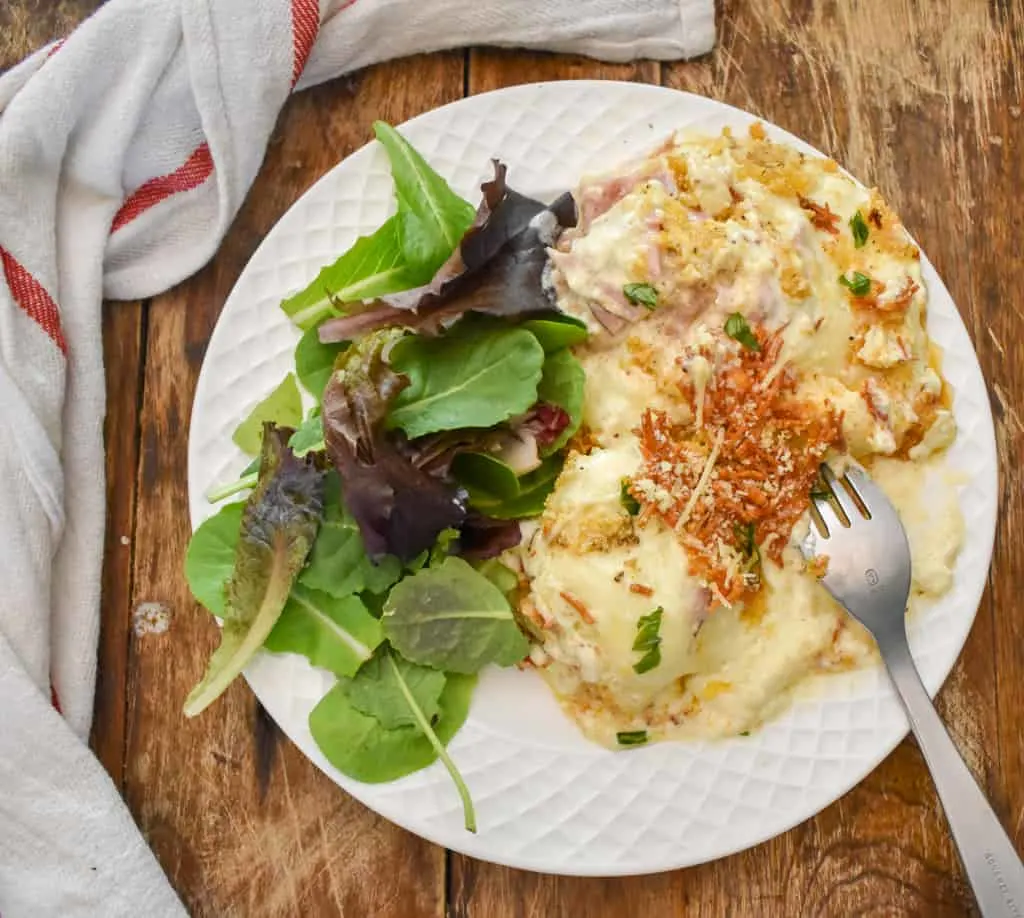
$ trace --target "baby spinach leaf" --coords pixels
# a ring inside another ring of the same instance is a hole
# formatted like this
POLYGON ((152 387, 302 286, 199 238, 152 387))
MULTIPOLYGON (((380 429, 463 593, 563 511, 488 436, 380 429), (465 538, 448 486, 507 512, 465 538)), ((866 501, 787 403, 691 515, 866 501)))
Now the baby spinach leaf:
POLYGON ((504 462, 491 454, 466 452, 458 454, 452 461, 451 472, 454 478, 468 489, 472 498, 474 492, 485 493, 501 500, 511 500, 519 496, 520 492, 519 480, 515 472, 504 462))
POLYGON ((227 584, 220 645, 211 658, 205 676, 189 695, 185 704, 185 716, 194 717, 221 695, 262 645, 280 616, 297 575, 316 536, 322 512, 323 474, 312 461, 297 459, 285 445, 292 431, 267 424, 264 429, 259 483, 245 504, 232 573, 227 584))
POLYGON ((321 401, 323 392, 330 377, 336 357, 350 346, 348 342, 324 344, 319 340, 318 326, 312 326, 302 335, 295 349, 295 358, 296 373, 301 384, 315 397, 317 404, 321 401))
POLYGON ((562 457, 557 455, 546 458, 538 468, 518 479, 519 491, 517 495, 507 498, 474 484, 465 483, 469 496, 471 506, 481 513, 493 518, 502 520, 517 519, 537 516, 542 513, 548 496, 553 489, 563 463, 562 457))
POLYGON ((400 690, 406 697, 417 724, 386 729, 377 718, 361 712, 352 703, 349 694, 351 681, 340 680, 314 708, 309 717, 310 730, 320 749, 333 766, 350 777, 366 783, 383 783, 392 781, 428 766, 440 756, 456 783, 465 810, 467 830, 475 831, 475 816, 467 788, 444 748, 465 722, 476 680, 475 676, 449 674, 439 699, 440 715, 433 725, 419 708, 394 656, 388 653, 389 664, 398 670, 394 678, 400 690))
POLYGON ((383 621, 385 633, 395 649, 410 661, 452 672, 475 673, 489 663, 506 666, 516 664, 529 650, 526 640, 517 628, 508 602, 499 589, 462 559, 450 556, 439 566, 425 569, 403 580, 392 589, 385 603, 383 621))
POLYGON ((578 430, 581 422, 586 378, 584 370, 574 355, 567 349, 548 354, 544 364, 542 378, 538 388, 538 399, 543 402, 556 405, 562 408, 569 416, 569 423, 555 439, 542 449, 542 454, 548 455, 560 449, 578 430))
POLYGON ((340 314, 335 304, 374 299, 387 294, 409 289, 425 282, 432 276, 433 268, 410 268, 403 255, 400 237, 400 221, 396 214, 371 235, 359 237, 352 246, 331 265, 323 268, 306 288, 282 301, 281 307, 297 326, 305 331, 313 328, 326 318, 340 314))
POLYGON ((242 451, 251 456, 259 455, 264 423, 269 422, 282 427, 297 427, 302 421, 302 409, 301 398, 294 374, 289 373, 273 392, 255 406, 247 417, 238 426, 233 435, 233 441, 242 451))
POLYGON ((314 410, 293 433, 288 443, 289 448, 300 458, 311 452, 324 452, 325 446, 322 420, 318 408, 314 410))
POLYGON ((394 128, 382 121, 376 121, 373 126, 376 136, 388 155, 398 204, 399 237, 404 258, 408 264, 427 267, 426 276, 416 283, 428 282, 438 267, 449 257, 473 222, 475 214, 474 208, 451 190, 448 184, 394 128))
POLYGON ((440 713, 439 699, 446 682, 445 673, 411 663, 390 653, 386 647, 360 669, 349 685, 349 698, 354 707, 362 713, 376 718, 385 729, 417 725, 417 719, 410 708, 398 677, 400 677, 429 723, 440 713))
POLYGON ((475 569, 489 580, 507 597, 519 588, 519 578, 515 571, 502 562, 495 558, 490 558, 476 564, 475 569))
POLYGON ((375 564, 368 556, 356 521, 344 505, 339 476, 333 471, 326 476, 324 492, 325 514, 307 566, 300 575, 299 582, 304 586, 340 598, 367 590, 373 593, 382 593, 401 577, 401 561, 390 555, 385 555, 375 564))
MULTIPOLYGON (((223 485, 212 488, 206 494, 207 501, 212 504, 217 503, 244 490, 251 490, 258 482, 258 472, 243 471, 242 475, 236 480, 223 485)), ((258 460, 254 460, 254 464, 258 465, 258 460)))
POLYGON ((245 503, 239 502, 226 505, 200 525, 192 536, 186 552, 185 563, 185 575, 191 591, 196 600, 218 617, 223 616, 225 603, 225 585, 234 567, 235 555, 245 503))
POLYGON ((572 316, 556 313, 553 313, 525 321, 519 326, 533 333, 547 354, 550 354, 585 341, 588 336, 587 326, 583 321, 572 316))
POLYGON ((370 614, 359 598, 351 595, 340 599, 296 584, 276 624, 264 643, 265 649, 280 653, 289 652, 303 655, 314 665, 327 669, 340 676, 353 676, 366 661, 371 659, 376 648, 383 641, 383 631, 380 622, 370 614))
POLYGON ((461 334, 436 338, 409 336, 398 342, 390 352, 391 369, 408 377, 409 385, 397 394, 388 413, 387 427, 402 429, 411 439, 437 431, 474 427, 490 427, 526 410, 536 401, 538 384, 541 378, 544 352, 533 335, 522 329, 491 330, 479 329, 461 334))

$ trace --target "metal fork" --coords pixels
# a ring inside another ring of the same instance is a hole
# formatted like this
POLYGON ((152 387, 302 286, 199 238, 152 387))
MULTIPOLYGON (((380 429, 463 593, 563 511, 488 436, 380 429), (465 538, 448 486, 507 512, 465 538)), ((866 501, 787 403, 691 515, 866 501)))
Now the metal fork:
POLYGON ((840 480, 826 464, 821 469, 826 495, 812 495, 816 517, 800 547, 806 560, 828 561, 822 583, 831 595, 873 635, 933 778, 957 848, 983 917, 1008 916, 1024 918, 1024 865, 946 731, 920 679, 909 648, 904 625, 911 580, 910 551, 904 529, 893 505, 862 469, 850 468, 840 480))

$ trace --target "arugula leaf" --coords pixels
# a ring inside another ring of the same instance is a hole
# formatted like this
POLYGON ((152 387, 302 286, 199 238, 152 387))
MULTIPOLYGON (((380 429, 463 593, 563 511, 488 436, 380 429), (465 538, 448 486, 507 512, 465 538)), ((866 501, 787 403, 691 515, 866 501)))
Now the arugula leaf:
POLYGON ((417 289, 385 297, 386 305, 373 307, 362 314, 329 319, 320 330, 321 340, 345 340, 374 329, 402 326, 437 335, 446 320, 472 312, 503 316, 551 313, 551 302, 542 280, 548 261, 548 250, 564 227, 576 224, 576 204, 568 191, 547 207, 508 188, 505 182, 506 168, 495 160, 495 178, 480 185, 483 196, 474 221, 450 256, 442 263, 430 281, 417 289))
POLYGON ((734 312, 727 318, 724 328, 726 334, 748 349, 759 352, 761 350, 761 346, 756 336, 750 327, 745 317, 738 312, 734 312))
POLYGON ((496 519, 507 520, 538 516, 543 512, 547 498, 553 489, 563 463, 563 457, 555 455, 544 460, 538 468, 518 479, 519 493, 515 497, 504 498, 486 489, 465 482, 471 505, 480 512, 496 519))
POLYGON ((661 660, 660 643, 661 645, 660 629, 662 621, 663 610, 660 606, 652 612, 639 618, 637 624, 637 634, 632 647, 632 651, 643 653, 643 657, 632 666, 636 674, 643 674, 656 667, 660 664, 661 660))
POLYGON ((623 286, 623 294, 631 303, 643 306, 649 310, 656 309, 658 302, 658 297, 656 289, 652 285, 645 283, 630 283, 623 286))
POLYGON ((547 354, 551 354, 564 348, 573 346, 586 340, 588 336, 587 325, 581 320, 569 315, 553 313, 548 315, 525 321, 519 326, 533 333, 547 354))
MULTIPOLYGON (((438 758, 436 749, 418 727, 406 726, 387 731, 375 717, 357 711, 349 698, 350 680, 340 680, 319 702, 309 715, 310 730, 320 749, 333 766, 350 777, 366 783, 384 783, 392 781, 428 766, 438 758)), ((447 744, 465 722, 476 681, 476 676, 448 674, 439 700, 440 714, 432 729, 440 743, 447 744)))
POLYGON ((409 385, 398 393, 389 410, 386 423, 389 428, 401 428, 411 439, 437 431, 474 427, 487 428, 526 411, 536 400, 545 354, 534 336, 523 329, 494 330, 479 328, 456 335, 430 339, 417 336, 406 336, 392 348, 389 359, 392 370, 408 377, 409 385))
POLYGON ((519 662, 529 650, 528 643, 516 626, 508 601, 492 583, 460 558, 450 557, 438 566, 425 569, 403 580, 394 587, 385 603, 383 621, 385 633, 394 648, 410 661, 452 672, 475 673, 489 663, 508 666, 519 662))
POLYGON ((331 671, 340 676, 353 676, 366 661, 371 659, 376 648, 383 640, 383 629, 378 619, 372 616, 358 597, 349 595, 341 599, 295 584, 280 617, 264 643, 265 649, 280 653, 290 652, 303 655, 314 665, 331 671))
POLYGON ((843 286, 850 290, 851 294, 856 297, 862 297, 868 294, 871 290, 872 282, 870 277, 858 271, 852 271, 849 276, 842 274, 839 277, 839 283, 843 286))
POLYGON ((861 248, 866 244, 869 237, 869 228, 860 211, 858 209, 850 219, 849 224, 854 241, 855 248, 861 248))
POLYGON ((385 555, 375 564, 368 556, 356 521, 344 505, 339 475, 332 471, 326 477, 324 489, 325 514, 307 566, 299 576, 299 582, 304 586, 340 598, 367 590, 373 593, 383 593, 401 577, 401 562, 393 556, 385 555))
POLYGON ((559 406, 569 415, 569 423, 553 441, 542 449, 542 455, 548 455, 560 449, 578 430, 581 422, 586 378, 584 370, 574 355, 568 349, 564 349, 548 355, 543 366, 543 374, 537 390, 538 400, 559 406))
POLYGON ((289 447, 298 457, 302 457, 312 452, 323 452, 325 448, 322 419, 317 408, 311 413, 293 433, 288 443, 289 447))
POLYGON ((233 441, 242 451, 251 456, 259 455, 264 423, 269 422, 284 427, 296 427, 302 422, 302 407, 301 398, 294 374, 289 373, 273 392, 255 406, 246 419, 239 424, 232 437, 233 441))
POLYGON ((385 729, 417 725, 417 720, 408 703, 399 681, 400 676, 426 719, 431 722, 440 712, 439 700, 446 681, 445 674, 437 670, 411 663, 390 653, 386 646, 360 669, 350 685, 348 693, 350 702, 361 713, 375 717, 385 729))
POLYGON ((324 267, 306 288, 282 301, 281 308, 297 326, 305 331, 313 328, 325 319, 340 314, 335 304, 369 300, 418 286, 430 278, 434 269, 411 267, 405 260, 400 239, 400 219, 397 215, 390 218, 372 234, 361 237, 331 265, 324 267))
POLYGON ((391 126, 382 121, 376 121, 373 126, 376 137, 383 146, 389 158, 398 206, 399 236, 405 260, 409 265, 428 267, 427 275, 417 283, 425 283, 456 248, 474 220, 475 212, 473 207, 453 192, 445 180, 432 169, 418 152, 391 126))
POLYGON ((233 570, 227 584, 220 645, 211 658, 205 675, 185 701, 185 715, 191 717, 197 715, 222 694, 262 645, 280 616, 297 575, 317 534, 322 512, 323 474, 311 461, 297 459, 285 445, 292 431, 267 424, 264 429, 259 483, 245 504, 233 570))
POLYGON ((225 585, 234 567, 235 555, 245 502, 239 502, 226 505, 199 526, 190 539, 185 558, 185 575, 191 591, 196 600, 218 617, 223 616, 225 604, 225 585))
POLYGON ((350 346, 348 342, 324 344, 320 342, 318 326, 311 326, 301 337, 295 349, 295 358, 296 373, 301 384, 315 397, 317 404, 321 401, 323 392, 331 375, 336 357, 350 346))

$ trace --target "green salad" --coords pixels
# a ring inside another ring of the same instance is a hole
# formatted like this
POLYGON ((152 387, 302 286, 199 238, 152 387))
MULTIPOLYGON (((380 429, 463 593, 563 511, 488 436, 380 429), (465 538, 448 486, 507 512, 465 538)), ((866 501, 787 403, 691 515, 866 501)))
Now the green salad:
POLYGON ((580 425, 585 374, 569 348, 587 338, 585 325, 556 311, 543 283, 548 248, 576 215, 568 194, 547 206, 509 189, 499 161, 476 209, 458 196, 393 127, 377 122, 375 132, 391 163, 397 212, 320 272, 310 285, 280 304, 301 332, 292 371, 239 423, 232 440, 252 461, 239 478, 208 493, 222 507, 194 532, 184 568, 193 596, 222 622, 221 643, 185 704, 186 716, 198 715, 218 697, 259 651, 299 654, 337 679, 309 716, 310 731, 325 756, 341 772, 361 782, 388 782, 442 760, 463 803, 467 830, 477 826, 471 796, 446 747, 465 721, 478 674, 487 665, 514 666, 525 658, 530 646, 516 609, 519 576, 497 558, 520 541, 519 520, 539 515, 563 463, 567 444, 580 425))

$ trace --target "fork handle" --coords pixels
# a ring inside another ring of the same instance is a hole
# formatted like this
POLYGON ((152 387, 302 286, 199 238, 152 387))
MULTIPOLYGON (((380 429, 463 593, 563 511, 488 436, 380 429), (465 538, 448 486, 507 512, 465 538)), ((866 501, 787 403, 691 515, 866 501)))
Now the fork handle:
POLYGON ((907 714, 911 726, 931 773, 961 859, 984 918, 1024 918, 1024 865, 990 805, 975 781, 938 715, 916 669, 905 634, 901 632, 902 641, 891 638, 879 644, 884 647, 883 658, 907 714))

